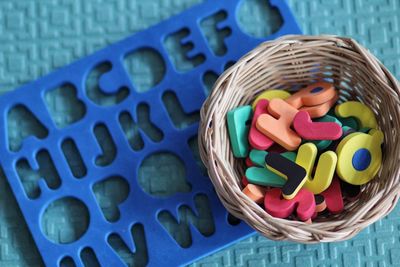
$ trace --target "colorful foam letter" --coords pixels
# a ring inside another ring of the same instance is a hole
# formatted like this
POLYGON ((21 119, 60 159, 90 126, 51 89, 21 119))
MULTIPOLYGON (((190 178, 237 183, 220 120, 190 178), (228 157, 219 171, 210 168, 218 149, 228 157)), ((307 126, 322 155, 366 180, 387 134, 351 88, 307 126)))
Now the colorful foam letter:
POLYGON ((332 180, 334 175, 337 162, 337 155, 332 151, 328 151, 323 153, 319 158, 315 173, 313 178, 311 177, 318 151, 316 146, 311 143, 307 143, 300 146, 296 159, 296 164, 297 164, 305 169, 307 173, 305 182, 304 187, 309 190, 315 194, 319 194, 328 188, 332 180))
MULTIPOLYGON (((321 151, 327 148, 331 145, 332 141, 330 140, 316 140, 314 141, 310 141, 310 142, 315 144, 317 147, 319 151, 321 151)), ((314 120, 317 122, 332 122, 336 123, 341 126, 342 126, 342 124, 340 120, 339 120, 335 117, 329 115, 325 115, 325 116, 314 120)), ((342 137, 344 131, 342 127, 342 137)))
POLYGON ((359 123, 359 128, 373 128, 377 129, 378 125, 374 114, 372 110, 366 105, 360 102, 356 101, 348 101, 336 106, 335 111, 336 115, 345 118, 349 117, 353 117, 357 119, 359 123))
POLYGON ((351 128, 355 130, 359 129, 359 127, 358 123, 356 119, 352 117, 342 118, 344 117, 335 117, 337 116, 335 113, 335 109, 331 109, 328 113, 327 115, 333 118, 334 118, 339 121, 342 126, 346 126, 351 128))
POLYGON ((263 114, 258 117, 256 124, 257 129, 264 134, 282 146, 286 149, 290 151, 297 149, 301 142, 301 138, 290 128, 294 118, 298 110, 294 108, 281 99, 274 99, 269 102, 268 110, 269 114, 263 114))
POLYGON ((315 212, 319 213, 320 212, 324 211, 327 207, 327 205, 325 199, 322 195, 314 195, 316 206, 315 212))
POLYGON ((232 110, 227 113, 227 118, 228 130, 233 153, 235 157, 241 158, 245 158, 248 153, 248 149, 249 145, 247 136, 249 131, 249 126, 245 123, 250 120, 252 115, 252 110, 251 106, 241 106, 232 110))
POLYGON ((259 186, 251 184, 247 184, 247 186, 241 191, 247 196, 254 201, 259 204, 263 203, 266 191, 267 191, 267 189, 261 186, 259 186))
POLYGON ((288 92, 283 90, 267 90, 257 96, 252 105, 253 109, 255 109, 259 101, 263 99, 269 100, 269 101, 276 98, 283 99, 285 99, 291 96, 292 95, 288 92))
POLYGON ((340 96, 337 95, 328 101, 319 105, 313 106, 304 106, 298 110, 306 111, 308 112, 311 118, 318 118, 322 117, 327 114, 330 109, 334 106, 340 96))
POLYGON ((254 165, 250 158, 248 156, 245 160, 246 167, 250 167, 254 166, 254 165))
POLYGON ((329 83, 325 82, 317 82, 306 87, 293 94, 292 96, 288 97, 285 101, 297 109, 298 109, 304 106, 316 106, 325 103, 333 98, 337 95, 336 91, 333 85, 329 83))
POLYGON ((285 199, 293 199, 299 191, 305 182, 307 173, 305 169, 299 165, 283 156, 278 153, 271 152, 265 157, 265 161, 268 169, 269 169, 287 180, 282 189, 282 194, 285 199))
POLYGON ((343 211, 344 207, 343 199, 339 180, 336 176, 332 181, 331 185, 328 187, 329 188, 320 194, 325 198, 326 206, 327 204, 327 209, 330 213, 335 214, 341 213, 343 211))
POLYGON ((334 122, 313 122, 310 117, 308 113, 304 111, 299 111, 294 118, 293 126, 297 133, 303 138, 309 140, 334 140, 339 139, 342 135, 342 129, 340 125, 334 122))
POLYGON ((249 154, 249 157, 253 164, 259 167, 265 167, 265 158, 268 153, 267 151, 262 150, 252 149, 249 154))
MULTIPOLYGON (((249 155, 250 159, 254 165, 261 167, 266 167, 265 158, 266 156, 269 152, 261 150, 252 149, 249 155)), ((281 155, 293 161, 294 162, 296 158, 296 153, 292 152, 282 152, 281 155)), ((274 151, 269 151, 272 152, 274 151)))
POLYGON ((366 183, 375 177, 378 172, 382 162, 382 155, 381 144, 383 143, 384 135, 380 130, 371 129, 369 134, 357 132, 346 136, 339 144, 336 149, 338 157, 337 173, 341 179, 348 183, 355 185, 361 185, 366 183))
MULTIPOLYGON (((269 153, 265 151, 253 150, 250 153, 250 158, 252 158, 254 163, 260 167, 252 167, 247 169, 245 174, 248 181, 251 183, 259 185, 266 186, 282 187, 286 182, 284 178, 270 170, 266 168, 265 156, 269 153)), ((284 157, 294 162, 296 158, 296 154, 293 152, 287 152, 280 154, 284 157)))
POLYGON ((314 196, 311 192, 305 189, 301 189, 296 196, 296 197, 291 200, 283 199, 281 197, 282 191, 278 188, 274 188, 267 191, 265 197, 264 206, 267 213, 274 217, 281 218, 286 218, 291 215, 294 211, 296 209, 297 216, 300 220, 305 221, 309 220, 313 216, 316 207, 315 203, 314 196))
POLYGON ((249 183, 246 177, 244 176, 242 176, 241 182, 243 187, 246 187, 249 183))
POLYGON ((261 99, 258 103, 255 109, 248 137, 249 144, 255 149, 264 150, 268 149, 275 142, 261 132, 256 128, 256 124, 258 117, 262 114, 266 114, 267 112, 267 108, 269 104, 269 100, 261 99))
POLYGON ((282 187, 286 182, 286 180, 280 176, 271 171, 266 168, 258 167, 251 167, 246 170, 245 175, 249 183, 265 186, 282 187))

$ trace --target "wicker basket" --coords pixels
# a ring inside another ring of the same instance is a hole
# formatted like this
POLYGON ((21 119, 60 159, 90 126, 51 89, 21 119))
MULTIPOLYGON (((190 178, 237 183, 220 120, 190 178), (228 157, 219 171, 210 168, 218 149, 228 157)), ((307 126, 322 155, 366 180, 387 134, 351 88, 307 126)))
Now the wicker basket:
POLYGON ((266 237, 275 240, 289 240, 304 243, 326 242, 343 240, 351 238, 364 228, 386 215, 395 207, 399 196, 400 128, 400 117, 399 84, 393 75, 368 51, 352 39, 333 36, 287 36, 273 41, 265 42, 239 60, 234 66, 229 69, 218 79, 211 94, 203 105, 201 112, 201 123, 199 131, 199 147, 202 160, 207 167, 209 175, 220 199, 230 213, 246 222, 266 237), (271 217, 259 206, 242 193, 241 178, 245 170, 243 160, 234 158, 230 147, 226 121, 226 113, 235 107, 251 103, 258 94, 266 89, 281 88, 290 88, 301 85, 307 85, 323 78, 334 83, 340 94, 340 102, 351 99, 362 101, 372 108, 385 135, 383 158, 383 165, 377 177, 363 187, 361 197, 353 202, 345 202, 345 211, 340 214, 318 219, 309 225, 302 222, 271 217))

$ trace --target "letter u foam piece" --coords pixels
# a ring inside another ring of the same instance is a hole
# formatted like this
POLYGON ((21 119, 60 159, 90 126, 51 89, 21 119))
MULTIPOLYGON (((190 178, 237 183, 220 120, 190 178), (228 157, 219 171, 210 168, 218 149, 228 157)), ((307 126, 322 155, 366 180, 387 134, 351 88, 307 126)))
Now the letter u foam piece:
POLYGON ((316 145, 312 143, 307 143, 300 146, 296 159, 296 164, 297 164, 305 169, 307 174, 305 180, 304 187, 309 190, 315 194, 319 194, 328 188, 334 176, 337 162, 337 155, 332 151, 328 151, 323 153, 319 158, 314 177, 311 177, 318 151, 316 145))

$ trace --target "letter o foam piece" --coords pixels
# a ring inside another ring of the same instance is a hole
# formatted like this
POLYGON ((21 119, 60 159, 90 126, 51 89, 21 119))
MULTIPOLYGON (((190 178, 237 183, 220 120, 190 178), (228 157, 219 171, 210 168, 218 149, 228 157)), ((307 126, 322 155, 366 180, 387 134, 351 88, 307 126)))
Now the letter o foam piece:
POLYGON ((291 96, 292 95, 288 92, 283 90, 267 90, 257 96, 252 105, 253 109, 255 109, 259 101, 263 99, 269 100, 269 101, 276 98, 283 99, 285 99, 291 96))
POLYGON ((369 133, 369 134, 357 132, 346 136, 339 144, 336 150, 338 156, 337 173, 342 180, 353 185, 361 185, 366 183, 373 179, 378 172, 382 162, 382 154, 381 145, 383 142, 384 137, 382 131, 373 129, 369 133))
POLYGON ((336 106, 335 110, 335 114, 340 117, 346 118, 351 117, 353 117, 357 119, 359 123, 359 128, 373 128, 377 129, 378 125, 375 116, 373 112, 369 107, 362 103, 357 101, 348 101, 336 106))
POLYGON ((332 151, 326 151, 320 155, 314 176, 315 177, 311 177, 318 151, 316 146, 312 143, 307 143, 300 146, 296 159, 296 164, 302 167, 306 170, 306 179, 303 187, 309 190, 315 194, 319 194, 325 190, 329 187, 334 176, 337 163, 337 155, 332 151))
POLYGON ((267 213, 274 217, 281 218, 286 218, 290 215, 296 210, 297 216, 300 220, 305 221, 309 220, 315 212, 316 207, 315 202, 314 195, 309 191, 305 189, 301 189, 295 197, 290 200, 280 198, 282 193, 279 188, 274 188, 267 191, 265 195, 264 206, 267 213))

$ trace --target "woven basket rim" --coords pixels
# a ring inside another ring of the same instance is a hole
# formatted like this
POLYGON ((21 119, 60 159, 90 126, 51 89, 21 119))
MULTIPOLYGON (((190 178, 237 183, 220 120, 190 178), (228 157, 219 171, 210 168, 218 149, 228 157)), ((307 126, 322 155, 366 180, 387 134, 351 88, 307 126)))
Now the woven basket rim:
POLYGON ((305 243, 337 241, 349 239, 366 227, 389 213, 395 206, 399 198, 400 186, 399 180, 400 168, 396 163, 400 158, 400 140, 396 127, 400 125, 400 92, 399 83, 386 67, 373 55, 352 38, 329 35, 314 36, 306 35, 288 35, 275 40, 263 43, 245 55, 219 77, 201 110, 201 119, 198 137, 200 156, 208 171, 209 176, 222 203, 230 213, 246 222, 252 227, 268 238, 276 240, 288 240, 305 243), (384 116, 376 117, 385 135, 385 147, 388 154, 384 156, 384 165, 380 173, 371 186, 366 187, 360 199, 356 204, 350 203, 344 215, 333 216, 331 221, 314 222, 310 225, 298 221, 274 218, 245 196, 241 191, 239 174, 241 166, 238 160, 233 158, 226 132, 226 112, 231 108, 244 104, 249 104, 261 90, 263 81, 272 81, 268 84, 284 84, 285 80, 280 76, 306 81, 302 77, 313 77, 308 70, 319 58, 333 68, 331 72, 340 71, 347 75, 360 78, 353 78, 352 82, 357 82, 357 86, 350 90, 341 87, 342 81, 332 78, 335 85, 344 93, 353 94, 349 98, 360 98, 364 101, 373 103, 372 109, 379 110, 384 116), (377 89, 373 89, 371 84, 375 85, 377 89), (363 205, 358 204, 362 201, 363 205))

